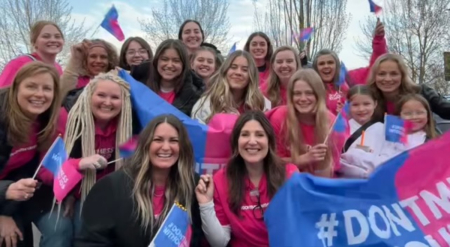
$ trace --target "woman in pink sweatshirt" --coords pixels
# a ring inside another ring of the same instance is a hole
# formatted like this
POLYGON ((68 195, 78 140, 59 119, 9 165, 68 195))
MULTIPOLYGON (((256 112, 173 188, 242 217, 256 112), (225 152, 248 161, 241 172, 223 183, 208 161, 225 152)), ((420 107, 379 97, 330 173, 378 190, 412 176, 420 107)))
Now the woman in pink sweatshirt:
POLYGON ((53 66, 57 69, 60 75, 62 74, 62 68, 56 61, 56 56, 61 52, 64 45, 64 36, 60 28, 56 23, 49 21, 37 21, 32 27, 30 31, 30 42, 34 51, 32 54, 25 54, 11 60, 4 68, 0 75, 0 89, 11 85, 17 72, 25 65, 33 61, 40 61, 53 66))
POLYGON ((333 51, 325 49, 318 52, 313 61, 313 67, 320 75, 327 91, 326 99, 328 108, 333 114, 337 114, 345 101, 347 92, 350 86, 358 84, 365 84, 371 67, 377 58, 388 52, 385 37, 384 26, 379 20, 376 26, 372 45, 373 51, 369 65, 370 66, 349 71, 346 77, 346 82, 340 86, 336 85, 340 77, 340 71, 341 63, 337 54, 333 51))

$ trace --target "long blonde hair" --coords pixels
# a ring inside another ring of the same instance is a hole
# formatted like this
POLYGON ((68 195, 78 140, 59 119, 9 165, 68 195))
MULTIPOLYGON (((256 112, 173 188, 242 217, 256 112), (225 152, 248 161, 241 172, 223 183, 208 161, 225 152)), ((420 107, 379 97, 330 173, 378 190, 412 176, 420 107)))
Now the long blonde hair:
POLYGON ((281 104, 282 99, 280 90, 281 84, 279 77, 277 75, 274 70, 274 65, 277 54, 284 51, 290 51, 294 54, 296 65, 296 70, 298 70, 301 66, 301 64, 299 58, 296 54, 296 53, 295 49, 289 46, 282 46, 278 48, 277 48, 273 54, 270 60, 269 77, 268 75, 267 84, 267 90, 266 94, 271 102, 272 109, 273 108, 281 104))
MULTIPOLYGON (((303 69, 296 72, 291 78, 288 85, 287 92, 288 97, 287 100, 288 115, 283 127, 285 134, 286 145, 290 147, 291 157, 295 157, 307 153, 307 147, 302 133, 299 129, 299 118, 293 102, 294 90, 295 84, 299 81, 305 81, 312 89, 316 98, 316 105, 314 109, 315 117, 315 128, 314 130, 315 144, 324 143, 329 131, 330 126, 329 117, 329 113, 327 108, 325 99, 326 91, 321 79, 317 72, 312 69, 303 69)), ((325 160, 321 162, 317 168, 317 170, 321 170, 329 168, 332 163, 332 149, 329 149, 326 155, 325 160)), ((329 141, 328 146, 332 148, 332 138, 328 138, 329 141)))
POLYGON ((186 129, 180 120, 172 115, 160 115, 151 121, 140 134, 136 150, 129 162, 124 168, 125 173, 134 181, 132 196, 136 210, 136 219, 145 230, 149 230, 153 236, 166 217, 172 206, 176 201, 180 203, 184 206, 191 217, 191 208, 193 203, 192 199, 194 195, 195 185, 194 175, 195 173, 194 168, 195 164, 192 144, 189 139, 186 129), (155 184, 153 180, 153 166, 150 161, 149 150, 154 138, 155 131, 158 126, 163 123, 167 123, 177 130, 178 134, 179 152, 179 157, 177 162, 171 167, 164 194, 165 198, 165 203, 162 211, 157 220, 155 218, 152 203, 154 199, 152 193, 155 189, 155 184))
POLYGON ((0 105, 4 116, 0 116, 5 123, 8 131, 8 143, 13 146, 24 144, 28 143, 32 128, 33 120, 26 116, 21 109, 17 97, 20 85, 25 79, 42 74, 48 74, 52 77, 53 83, 53 99, 49 108, 44 112, 38 116, 37 120, 39 121, 41 129, 38 134, 38 150, 45 150, 50 147, 56 130, 57 118, 58 118, 61 104, 60 101, 59 75, 54 66, 48 65, 42 62, 36 61, 27 64, 20 69, 15 77, 11 86, 4 89, 1 92, 4 96, 0 105))
POLYGON ((259 88, 259 74, 255 62, 249 53, 241 50, 233 52, 230 56, 229 55, 217 72, 213 74, 209 81, 210 88, 206 91, 201 99, 201 105, 199 108, 200 110, 209 97, 210 101, 211 115, 206 118, 206 122, 210 121, 211 117, 218 113, 227 112, 238 112, 238 106, 233 97, 226 75, 232 64, 237 57, 244 57, 248 63, 248 72, 249 80, 244 98, 244 105, 246 110, 258 110, 263 111, 265 106, 264 97, 259 88))
MULTIPOLYGON (((129 89, 129 84, 119 77, 115 75, 116 71, 112 71, 107 73, 102 73, 96 76, 83 90, 77 101, 69 112, 64 139, 67 151, 70 154, 77 140, 81 138, 82 157, 87 157, 95 154, 95 126, 94 119, 91 108, 91 102, 93 94, 99 81, 111 81, 117 83, 121 89, 122 107, 118 121, 116 136, 115 153, 116 159, 120 158, 119 146, 129 140, 132 134, 132 113, 129 89)), ((83 172, 85 176, 82 181, 82 202, 83 202, 96 181, 96 170, 87 170, 83 172)), ((121 167, 123 161, 115 161, 116 170, 121 167)))
POLYGON ((383 94, 378 88, 376 84, 376 76, 378 72, 379 67, 383 62, 390 61, 395 62, 398 66, 402 77, 401 82, 399 89, 399 94, 397 98, 400 99, 403 95, 410 94, 414 94, 419 93, 420 89, 418 85, 414 84, 409 75, 407 66, 401 56, 394 54, 388 54, 383 55, 378 58, 372 66, 368 77, 367 84, 370 88, 378 103, 374 113, 374 119, 383 119, 386 111, 386 100, 383 95, 383 94))

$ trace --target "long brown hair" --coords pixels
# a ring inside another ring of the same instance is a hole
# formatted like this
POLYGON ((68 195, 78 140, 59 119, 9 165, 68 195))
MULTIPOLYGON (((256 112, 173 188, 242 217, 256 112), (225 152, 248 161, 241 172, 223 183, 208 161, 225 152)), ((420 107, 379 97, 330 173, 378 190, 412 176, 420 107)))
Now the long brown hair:
MULTIPOLYGON (((305 81, 312 89, 316 98, 315 117, 315 128, 314 130, 315 144, 324 143, 329 131, 330 125, 329 116, 329 112, 326 106, 325 94, 326 95, 325 87, 318 73, 312 69, 303 69, 296 72, 290 79, 287 90, 288 97, 287 98, 288 104, 287 102, 288 113, 282 129, 285 135, 286 145, 291 149, 291 157, 295 157, 304 154, 308 151, 304 141, 304 137, 300 130, 298 123, 299 119, 293 101, 294 91, 295 84, 299 81, 305 81)), ((319 163, 318 169, 321 170, 329 168, 332 163, 332 150, 334 150, 332 142, 332 138, 328 138, 328 144, 329 148, 326 155, 325 160, 319 163)))
POLYGON ((277 75, 274 70, 274 65, 277 54, 284 51, 290 51, 294 54, 296 65, 296 70, 297 70, 302 67, 299 58, 296 54, 296 50, 293 48, 289 46, 282 46, 278 48, 277 48, 273 54, 270 60, 269 77, 268 75, 267 84, 267 95, 269 100, 271 101, 272 107, 273 108, 279 105, 280 105, 282 97, 281 98, 280 91, 281 83, 278 76, 277 75))
POLYGON ((31 119, 24 114, 18 102, 17 96, 20 84, 26 79, 41 74, 48 74, 52 77, 54 96, 51 105, 46 111, 39 115, 37 119, 40 125, 40 130, 38 134, 38 150, 47 150, 53 141, 60 109, 60 99, 59 74, 54 66, 48 65, 42 62, 36 61, 27 64, 20 69, 16 75, 11 86, 1 90, 2 98, 3 98, 0 106, 4 115, 1 117, 7 128, 8 142, 10 145, 15 146, 27 143, 29 140, 34 120, 31 119))
POLYGON ((389 53, 381 56, 376 60, 374 64, 371 68, 368 79, 367 84, 372 91, 378 103, 373 116, 376 119, 383 119, 387 108, 386 101, 382 92, 378 88, 376 84, 376 76, 378 72, 379 67, 383 62, 390 61, 395 62, 398 66, 402 77, 400 86, 399 91, 399 98, 407 94, 415 94, 420 92, 420 87, 412 82, 408 73, 408 69, 402 57, 398 55, 389 53))
POLYGON ((409 101, 414 100, 420 102, 426 110, 427 112, 427 116, 428 120, 426 125, 425 128, 426 136, 429 138, 433 138, 437 137, 436 128, 435 124, 433 120, 433 115, 430 107, 428 102, 424 97, 419 94, 406 94, 400 98, 396 105, 395 112, 396 115, 400 115, 403 105, 407 103, 409 101))
POLYGON ((273 47, 271 43, 270 38, 263 32, 255 32, 251 34, 247 40, 244 46, 244 51, 249 52, 250 52, 250 46, 253 39, 254 38, 258 36, 263 38, 266 41, 267 45, 267 53, 265 59, 266 63, 269 62, 272 56, 273 52, 273 47))
POLYGON ((128 161, 128 165, 124 166, 125 172, 134 182, 132 197, 134 201, 136 216, 136 220, 140 222, 141 227, 147 230, 154 234, 166 217, 174 202, 176 201, 182 204, 187 210, 191 217, 191 213, 192 199, 194 195, 195 184, 194 177, 194 168, 195 164, 192 146, 185 128, 181 121, 173 115, 160 115, 151 121, 140 134, 136 150, 133 156, 128 161), (150 159, 149 152, 150 146, 153 141, 156 128, 162 123, 167 123, 177 130, 178 134, 179 150, 179 160, 171 167, 165 191, 165 202, 163 210, 158 219, 154 218, 152 203, 153 199, 153 193, 155 186, 152 176, 154 171, 150 159))
POLYGON ((126 70, 130 70, 131 66, 127 63, 126 58, 126 54, 128 50, 130 43, 134 41, 135 42, 139 44, 142 48, 146 50, 149 58, 148 60, 151 61, 153 58, 153 52, 149 44, 143 38, 139 37, 130 37, 124 42, 120 51, 119 58, 119 67, 120 67, 126 70))
POLYGON ((282 185, 286 179, 285 164, 276 154, 276 147, 275 134, 271 124, 262 111, 248 111, 241 115, 238 119, 231 133, 231 148, 233 153, 226 167, 226 171, 228 186, 229 205, 232 211, 238 216, 244 198, 245 188, 245 179, 247 172, 244 159, 242 157, 239 153, 238 143, 242 128, 244 127, 246 123, 253 120, 259 122, 266 134, 268 139, 268 153, 263 162, 264 172, 267 178, 267 187, 269 198, 273 197, 277 191, 282 185))

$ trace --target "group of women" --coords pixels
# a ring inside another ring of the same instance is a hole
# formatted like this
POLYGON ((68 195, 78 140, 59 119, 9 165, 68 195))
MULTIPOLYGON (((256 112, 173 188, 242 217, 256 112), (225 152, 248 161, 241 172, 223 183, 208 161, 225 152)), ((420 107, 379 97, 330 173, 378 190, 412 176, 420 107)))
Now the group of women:
POLYGON ((378 22, 374 32, 373 51, 369 66, 347 72, 344 85, 339 86, 341 61, 333 50, 320 50, 312 60, 312 68, 307 68, 307 58, 290 46, 273 47, 267 34, 257 32, 250 35, 243 50, 235 51, 224 59, 214 45, 206 43, 201 25, 196 20, 187 20, 181 25, 177 40, 170 39, 162 42, 154 53, 146 41, 139 37, 127 38, 118 55, 113 46, 104 40, 85 40, 73 47, 70 60, 64 70, 55 61, 64 44, 64 35, 54 22, 38 21, 31 30, 30 40, 35 52, 10 60, 0 76, 0 185, 0 246, 33 246, 31 223, 35 224, 41 233, 40 247, 70 246, 91 247, 145 247, 149 245, 175 202, 187 209, 192 229, 189 246, 268 246, 268 236, 264 221, 264 212, 276 192, 294 172, 305 172, 329 178, 367 178, 376 167, 401 152, 417 146, 437 136, 432 113, 450 120, 450 104, 429 87, 412 83, 402 57, 387 52, 383 23, 378 22), (193 148, 183 123, 172 115, 161 115, 143 127, 139 123, 130 98, 130 87, 117 73, 122 68, 180 111, 202 123, 208 124, 216 113, 239 114, 230 136, 231 156, 226 166, 214 174, 196 175, 193 148), (52 190, 53 174, 45 168, 38 169, 41 159, 59 134, 63 137, 69 157, 65 164, 83 175, 83 179, 62 202, 55 207, 52 190), (399 116, 414 123, 406 144, 391 143, 383 139, 385 113, 399 116), (335 135, 330 129, 346 101, 350 107, 350 136, 335 135), (139 135, 136 149, 131 158, 120 159, 118 147, 135 135, 139 135))

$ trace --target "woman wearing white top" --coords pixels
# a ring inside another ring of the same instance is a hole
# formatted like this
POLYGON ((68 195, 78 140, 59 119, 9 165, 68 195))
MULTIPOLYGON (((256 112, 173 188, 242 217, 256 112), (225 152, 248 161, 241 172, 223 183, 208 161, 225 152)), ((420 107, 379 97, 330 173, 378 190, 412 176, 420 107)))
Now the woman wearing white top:
POLYGON ((249 53, 239 50, 231 54, 224 62, 218 71, 210 78, 209 83, 210 87, 200 99, 195 104, 192 111, 192 118, 197 120, 202 123, 208 123, 213 116, 218 113, 233 113, 240 114, 248 110, 256 110, 265 111, 271 109, 271 102, 265 98, 259 89, 258 71, 255 62, 249 53))
POLYGON ((376 162, 374 162, 381 149, 384 142, 384 125, 383 123, 372 120, 372 116, 377 105, 377 103, 368 86, 364 85, 358 85, 351 88, 347 95, 347 99, 350 105, 350 112, 351 118, 349 121, 351 137, 346 142, 341 159, 341 168, 339 171, 340 177, 351 178, 366 178, 369 174, 376 166, 376 162))
POLYGON ((399 115, 403 119, 410 121, 413 124, 407 137, 407 141, 405 144, 401 143, 395 143, 387 141, 383 144, 383 147, 376 161, 380 164, 398 155, 403 152, 421 145, 427 141, 437 136, 431 110, 427 100, 422 96, 418 94, 410 94, 402 97, 398 103, 396 110, 396 115, 399 115))

